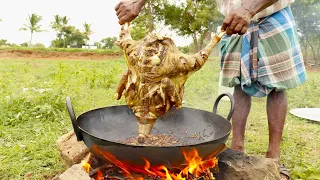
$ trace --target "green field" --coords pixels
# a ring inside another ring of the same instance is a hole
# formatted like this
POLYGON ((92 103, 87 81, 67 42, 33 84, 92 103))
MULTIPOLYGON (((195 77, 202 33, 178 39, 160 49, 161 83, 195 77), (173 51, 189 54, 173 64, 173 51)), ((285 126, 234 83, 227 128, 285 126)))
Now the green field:
POLYGON ((0 47, 0 51, 9 51, 13 50, 22 51, 27 51, 44 52, 66 52, 70 53, 75 52, 87 52, 99 54, 105 54, 116 53, 120 53, 122 52, 120 48, 116 47, 113 49, 90 49, 72 48, 41 48, 31 47, 33 48, 27 47, 19 47, 21 46, 12 47, 8 46, 10 47, 0 47))
MULTIPOLYGON (((0 179, 22 179, 27 172, 32 172, 32 179, 42 179, 49 178, 66 170, 60 159, 56 144, 58 138, 72 129, 71 122, 67 114, 64 102, 66 96, 71 96, 77 115, 92 109, 106 106, 124 104, 124 100, 117 101, 113 98, 118 81, 126 67, 124 59, 87 61, 82 60, 60 61, 27 59, 23 60, 0 60, 0 179)), ((281 161, 289 167, 294 179, 320 179, 320 124, 304 120, 293 116, 288 113, 281 149, 282 154, 281 161)), ((198 72, 193 75, 188 81, 185 90, 186 106, 211 111, 215 99, 218 95, 219 62, 211 60, 198 72)), ((253 155, 263 155, 267 149, 268 139, 267 119, 265 107, 266 98, 254 99, 248 122, 246 134, 246 152, 253 155)), ((309 81, 302 86, 288 92, 289 108, 306 107, 320 107, 320 72, 309 72, 309 81)), ((229 108, 228 102, 223 102, 218 112, 225 116, 229 108)))

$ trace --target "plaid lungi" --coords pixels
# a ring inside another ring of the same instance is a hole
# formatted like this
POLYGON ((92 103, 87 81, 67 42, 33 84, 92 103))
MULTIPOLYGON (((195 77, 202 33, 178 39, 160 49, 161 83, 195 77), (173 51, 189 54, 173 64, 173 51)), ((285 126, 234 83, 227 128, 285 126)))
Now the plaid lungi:
POLYGON ((242 36, 238 35, 224 36, 221 41, 221 58, 222 86, 233 87, 237 85, 241 85, 242 90, 250 96, 263 97, 267 95, 273 90, 279 91, 293 88, 301 84, 307 80, 306 72, 300 47, 295 22, 290 7, 287 7, 279 11, 256 22, 252 22, 249 27, 247 33, 242 36))

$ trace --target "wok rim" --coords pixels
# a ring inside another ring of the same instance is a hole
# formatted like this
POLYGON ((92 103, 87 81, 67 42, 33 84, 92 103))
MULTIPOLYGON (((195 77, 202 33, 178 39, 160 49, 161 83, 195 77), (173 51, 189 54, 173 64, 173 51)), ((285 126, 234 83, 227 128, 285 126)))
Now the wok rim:
MULTIPOLYGON (((219 116, 221 118, 225 121, 227 121, 230 126, 230 128, 228 132, 223 135, 222 135, 214 140, 202 142, 203 143, 199 143, 188 145, 169 146, 150 146, 134 145, 130 145, 113 141, 111 141, 104 139, 98 137, 88 132, 78 125, 77 125, 79 129, 83 133, 85 133, 92 137, 90 138, 95 138, 102 141, 114 144, 120 146, 130 147, 139 148, 178 148, 189 147, 206 144, 222 139, 226 136, 227 136, 231 133, 232 125, 231 127, 231 122, 229 121, 225 118, 218 114, 208 111, 200 109, 187 107, 182 107, 176 110, 185 109, 191 109, 199 111, 201 111, 219 116)), ((100 110, 108 108, 123 107, 129 107, 126 105, 112 105, 114 106, 110 106, 93 109, 83 113, 79 115, 76 119, 76 122, 82 116, 91 112, 100 110)), ((84 140, 83 141, 85 144, 84 140)))

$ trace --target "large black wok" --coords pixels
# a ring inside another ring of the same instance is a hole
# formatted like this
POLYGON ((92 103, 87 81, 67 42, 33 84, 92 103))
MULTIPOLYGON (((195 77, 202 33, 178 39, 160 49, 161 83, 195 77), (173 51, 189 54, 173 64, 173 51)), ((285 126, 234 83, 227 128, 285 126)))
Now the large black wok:
POLYGON ((182 148, 187 151, 193 148, 197 149, 201 157, 205 158, 215 152, 218 153, 222 151, 230 133, 231 129, 230 119, 234 110, 234 102, 233 97, 229 94, 221 94, 217 99, 213 108, 213 113, 207 111, 189 108, 184 107, 178 110, 174 107, 162 117, 157 120, 152 132, 154 134, 168 134, 173 135, 181 141, 188 145, 164 147, 134 146, 118 143, 117 140, 124 140, 137 135, 137 121, 132 111, 126 106, 114 106, 91 110, 82 114, 76 119, 70 97, 67 97, 66 102, 69 114, 71 118, 74 130, 77 137, 78 141, 83 141, 92 153, 99 158, 108 161, 103 154, 107 153, 111 153, 119 160, 126 163, 134 165, 145 165, 144 157, 154 166, 164 164, 169 166, 181 163, 185 160, 181 150, 182 148), (231 109, 226 119, 216 114, 218 103, 224 95, 230 97, 231 109), (200 135, 200 139, 191 137, 195 134, 200 135))

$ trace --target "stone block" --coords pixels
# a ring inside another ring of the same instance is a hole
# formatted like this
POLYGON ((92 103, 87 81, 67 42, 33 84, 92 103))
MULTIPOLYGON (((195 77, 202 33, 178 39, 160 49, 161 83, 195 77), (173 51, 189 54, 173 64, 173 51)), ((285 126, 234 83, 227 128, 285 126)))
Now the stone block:
POLYGON ((55 180, 91 180, 91 179, 88 173, 84 170, 80 164, 75 164, 77 165, 74 165, 68 169, 55 180))
POLYGON ((216 180, 280 180, 279 164, 278 160, 271 159, 263 157, 251 156, 245 154, 241 152, 230 150, 232 149, 227 149, 218 156, 219 164, 218 162, 219 172, 215 174, 216 180))
POLYGON ((57 140, 57 145, 62 159, 66 164, 69 168, 70 167, 75 164, 78 164, 88 155, 89 151, 85 144, 81 141, 82 142, 78 142, 75 134, 74 131, 70 131, 70 132, 64 135, 57 140))

